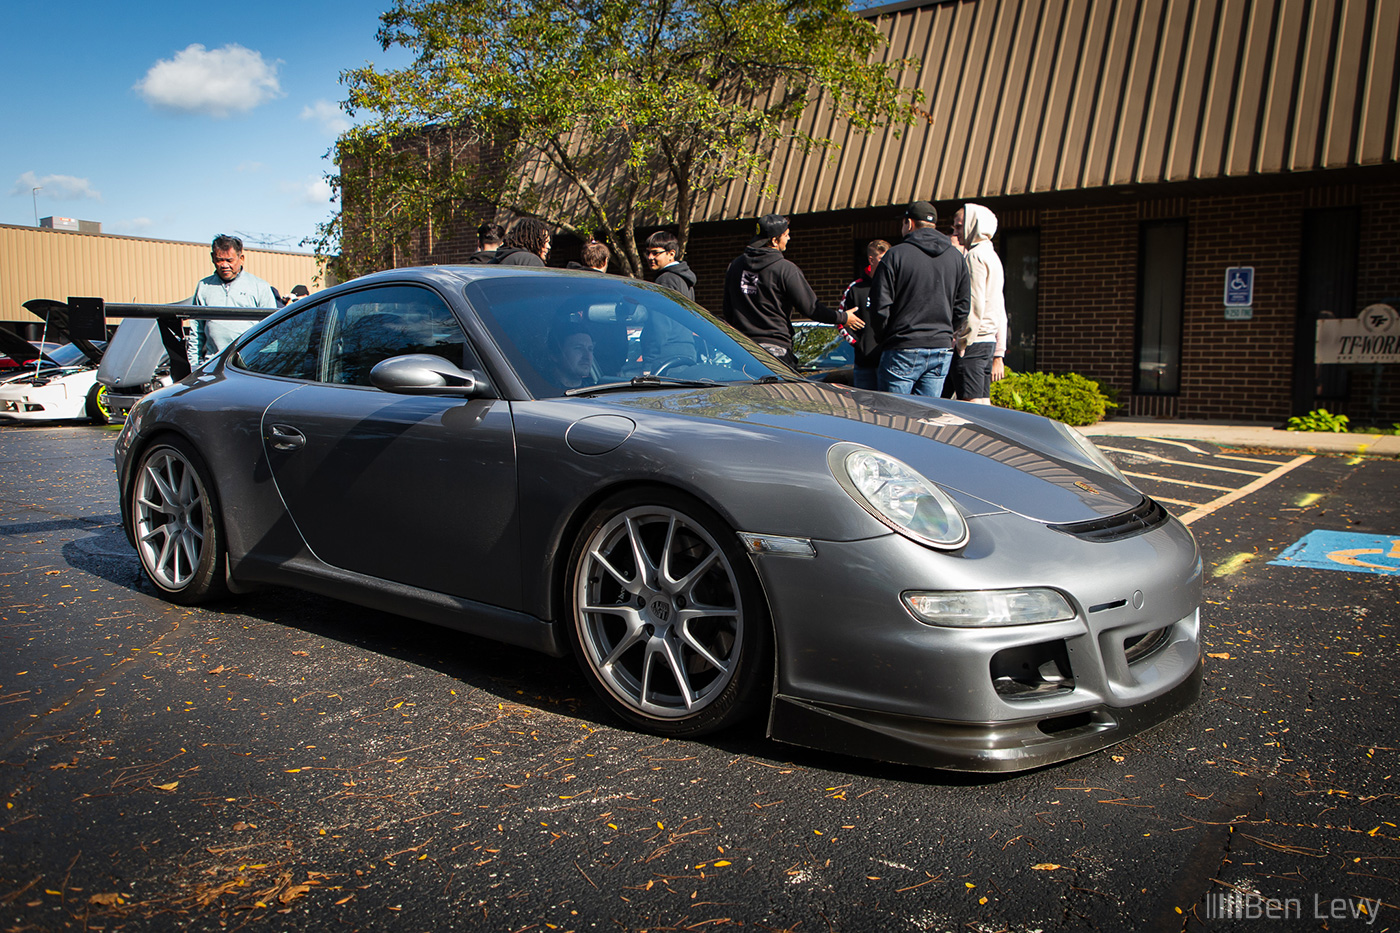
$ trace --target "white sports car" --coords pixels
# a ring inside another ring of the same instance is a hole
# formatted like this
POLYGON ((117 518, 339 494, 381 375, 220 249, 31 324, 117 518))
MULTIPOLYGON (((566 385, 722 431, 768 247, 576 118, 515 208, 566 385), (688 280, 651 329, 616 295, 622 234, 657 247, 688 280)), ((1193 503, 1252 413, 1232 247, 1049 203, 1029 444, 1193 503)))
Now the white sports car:
MULTIPOLYGON (((5 330, 0 338, 0 349, 17 361, 24 361, 20 367, 7 370, 0 378, 0 419, 24 421, 66 419, 85 419, 100 424, 108 423, 109 417, 105 401, 106 387, 96 382, 98 360, 91 359, 75 344, 65 344, 49 352, 40 352, 38 348, 5 330)), ((106 344, 98 343, 93 346, 99 350, 106 344)))

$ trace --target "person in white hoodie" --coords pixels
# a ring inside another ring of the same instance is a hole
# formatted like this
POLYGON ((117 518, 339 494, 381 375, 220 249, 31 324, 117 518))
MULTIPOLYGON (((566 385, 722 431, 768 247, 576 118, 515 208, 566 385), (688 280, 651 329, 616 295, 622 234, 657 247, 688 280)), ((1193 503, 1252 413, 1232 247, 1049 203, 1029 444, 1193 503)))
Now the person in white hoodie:
POLYGON ((991 210, 981 205, 969 203, 954 216, 954 241, 964 245, 971 281, 971 303, 966 323, 956 334, 956 350, 950 382, 958 400, 990 404, 990 385, 1005 376, 1003 357, 1006 350, 1008 322, 1004 298, 1004 273, 1002 264, 991 242, 997 230, 997 218, 991 210))

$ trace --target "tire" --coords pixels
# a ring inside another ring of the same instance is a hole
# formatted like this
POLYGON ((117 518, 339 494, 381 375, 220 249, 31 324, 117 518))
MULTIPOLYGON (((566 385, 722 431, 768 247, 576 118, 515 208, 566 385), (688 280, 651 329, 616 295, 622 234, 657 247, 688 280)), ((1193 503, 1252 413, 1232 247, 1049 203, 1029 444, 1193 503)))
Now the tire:
POLYGON ((142 455, 130 491, 130 520, 142 568, 165 599, 181 605, 195 605, 227 595, 225 579, 226 559, 218 501, 207 466, 194 448, 181 438, 171 437, 153 443, 142 455))
POLYGON ((109 410, 106 403, 107 386, 101 383, 95 383, 87 394, 85 408, 88 419, 94 424, 105 425, 111 420, 109 410))
POLYGON ((593 688, 616 715, 635 728, 663 736, 698 736, 731 726, 751 713, 772 672, 766 606, 755 574, 733 531, 711 510, 685 496, 664 490, 645 490, 615 495, 591 515, 580 532, 569 565, 569 635, 576 655, 593 688))

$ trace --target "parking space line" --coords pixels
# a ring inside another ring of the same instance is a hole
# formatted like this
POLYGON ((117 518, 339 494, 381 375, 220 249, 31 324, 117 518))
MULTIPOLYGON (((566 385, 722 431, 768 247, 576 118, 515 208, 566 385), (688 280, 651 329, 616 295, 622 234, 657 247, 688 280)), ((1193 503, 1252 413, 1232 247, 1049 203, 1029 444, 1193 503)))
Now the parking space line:
POLYGON ((1203 455, 1212 455, 1213 452, 1205 450, 1188 443, 1181 441, 1163 438, 1145 438, 1150 442, 1180 447, 1184 448, 1203 455))
POLYGON ((1185 500, 1177 500, 1159 496, 1152 496, 1153 500, 1159 503, 1194 508, 1199 507, 1202 503, 1183 501, 1185 500))
POLYGON ((1232 492, 1238 487, 1226 487, 1147 474, 1122 471, 1125 476, 1171 483, 1222 492, 1232 492))
POLYGON ((1183 524, 1188 525, 1200 518, 1204 517, 1225 506, 1241 499, 1264 487, 1299 466, 1314 459, 1314 455, 1301 455, 1241 488, 1197 508, 1179 519, 1183 524))
POLYGON ((1254 476, 1266 475, 1259 472, 1234 468, 1214 466, 1184 461, 1175 460, 1157 455, 1135 450, 1105 446, 1101 446, 1101 450, 1143 457, 1163 463, 1207 470, 1254 476))
POLYGON ((1270 460, 1234 455, 1216 454, 1217 459, 1223 459, 1242 462, 1255 463, 1273 466, 1279 465, 1280 461, 1276 460, 1270 460))

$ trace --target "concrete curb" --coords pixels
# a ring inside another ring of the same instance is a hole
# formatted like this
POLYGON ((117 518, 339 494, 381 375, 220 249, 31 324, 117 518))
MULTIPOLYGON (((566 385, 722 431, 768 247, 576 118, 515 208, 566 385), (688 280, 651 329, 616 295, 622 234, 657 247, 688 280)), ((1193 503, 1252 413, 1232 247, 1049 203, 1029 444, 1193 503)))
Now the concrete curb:
POLYGON ((1244 447, 1328 454, 1358 454, 1370 456, 1400 457, 1400 436, 1363 434, 1283 431, 1274 427, 1212 422, 1195 422, 1113 419, 1077 429, 1088 437, 1106 436, 1191 439, 1232 447, 1244 447))

